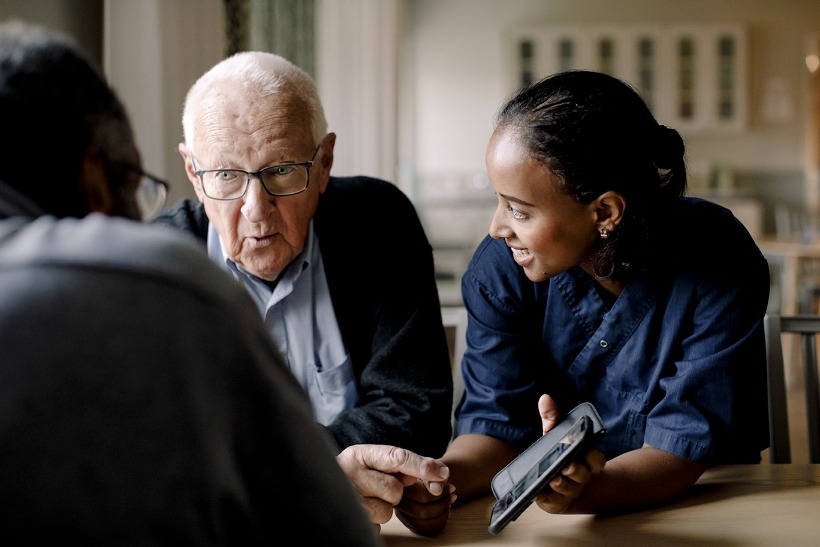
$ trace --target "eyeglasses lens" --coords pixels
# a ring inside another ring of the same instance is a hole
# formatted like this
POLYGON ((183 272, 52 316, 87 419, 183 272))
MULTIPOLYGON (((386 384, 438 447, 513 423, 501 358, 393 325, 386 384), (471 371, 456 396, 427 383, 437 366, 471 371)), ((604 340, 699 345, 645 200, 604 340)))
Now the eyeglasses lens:
POLYGON ((137 203, 143 220, 150 220, 160 212, 166 201, 167 197, 167 189, 165 185, 155 181, 147 176, 143 176, 137 189, 136 196, 137 203))

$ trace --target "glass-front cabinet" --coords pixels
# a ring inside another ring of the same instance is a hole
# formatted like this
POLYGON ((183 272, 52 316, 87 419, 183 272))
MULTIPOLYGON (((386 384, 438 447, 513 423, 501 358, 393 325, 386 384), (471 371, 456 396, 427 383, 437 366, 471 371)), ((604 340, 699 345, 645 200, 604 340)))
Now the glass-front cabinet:
POLYGON ((517 28, 510 32, 508 64, 512 69, 510 76, 511 90, 555 72, 570 69, 589 69, 617 76, 636 87, 661 122, 686 132, 731 132, 745 129, 747 121, 747 34, 742 26, 731 24, 711 24, 692 26, 563 26, 557 27, 545 26, 517 28))

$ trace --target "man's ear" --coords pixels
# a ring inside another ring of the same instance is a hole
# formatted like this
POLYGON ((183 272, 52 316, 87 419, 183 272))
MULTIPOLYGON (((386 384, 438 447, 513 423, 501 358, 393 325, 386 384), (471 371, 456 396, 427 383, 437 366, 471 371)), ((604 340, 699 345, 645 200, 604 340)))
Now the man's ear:
POLYGON ((99 212, 109 215, 113 213, 115 201, 114 195, 103 158, 97 153, 88 150, 84 156, 80 176, 80 185, 85 199, 86 213, 99 212))
POLYGON ((192 185, 197 197, 200 202, 204 202, 205 197, 201 187, 201 182, 199 178, 195 173, 193 165, 192 157, 188 150, 188 149, 184 142, 178 145, 178 150, 183 160, 185 172, 188 179, 192 185))
POLYGON ((317 161, 317 167, 320 167, 318 178, 319 186, 319 192, 323 194, 326 189, 329 180, 330 172, 334 159, 334 150, 336 139, 336 134, 330 131, 323 139, 320 145, 321 147, 317 161))
POLYGON ((621 194, 613 191, 607 191, 599 196, 596 201, 596 223, 599 230, 605 229, 610 232, 614 231, 623 220, 626 207, 626 200, 621 194))

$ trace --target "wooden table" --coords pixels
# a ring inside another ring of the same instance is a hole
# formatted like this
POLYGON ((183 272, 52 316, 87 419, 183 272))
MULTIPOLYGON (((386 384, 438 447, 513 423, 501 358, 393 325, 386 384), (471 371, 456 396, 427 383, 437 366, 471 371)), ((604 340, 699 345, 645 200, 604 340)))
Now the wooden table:
POLYGON ((549 515, 533 504, 516 520, 495 536, 486 531, 494 498, 490 495, 453 508, 447 528, 439 535, 431 538, 412 534, 395 517, 382 527, 381 536, 387 546, 466 546, 481 545, 515 546, 519 545, 563 547, 614 546, 619 547, 648 546, 674 547, 695 545, 728 547, 757 545, 791 547, 820 545, 820 465, 800 464, 762 464, 715 467, 706 472, 685 498, 667 506, 619 516, 599 517, 588 515, 549 515))

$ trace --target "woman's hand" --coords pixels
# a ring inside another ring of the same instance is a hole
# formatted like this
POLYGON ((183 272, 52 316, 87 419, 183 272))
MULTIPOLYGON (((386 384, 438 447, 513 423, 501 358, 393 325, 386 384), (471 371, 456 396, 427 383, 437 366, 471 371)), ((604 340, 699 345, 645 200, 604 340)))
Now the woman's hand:
MULTIPOLYGON (((592 448, 586 454, 583 462, 573 462, 564 467, 559 474, 548 484, 549 488, 544 488, 535 498, 536 505, 546 512, 555 514, 564 512, 576 498, 580 495, 595 473, 599 473, 603 469, 606 462, 605 456, 599 450, 592 448)), ((538 408, 542 423, 542 430, 545 434, 560 422, 560 413, 553 399, 548 395, 544 394, 539 398, 538 408)))
POLYGON ((574 462, 569 464, 548 484, 549 488, 545 488, 536 496, 535 501, 538 507, 547 513, 557 514, 565 512, 568 508, 582 492, 594 474, 603 470, 606 461, 604 455, 598 450, 593 448, 588 451, 584 463, 574 462))
POLYGON ((456 501, 455 486, 446 481, 436 484, 433 489, 430 484, 422 480, 405 487, 403 497, 395 509, 396 516, 407 528, 415 533, 423 535, 434 535, 440 532, 446 526, 449 516, 451 505, 456 501))

